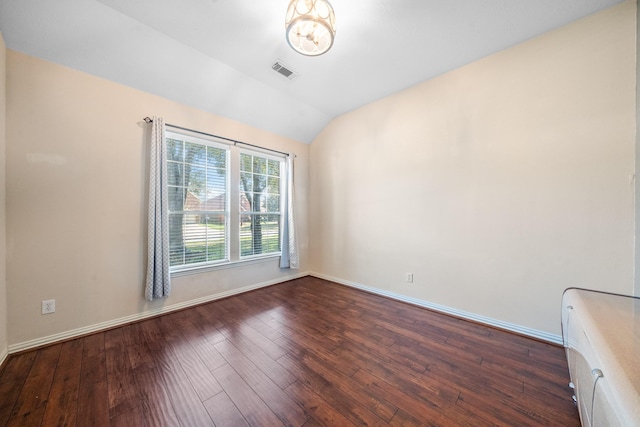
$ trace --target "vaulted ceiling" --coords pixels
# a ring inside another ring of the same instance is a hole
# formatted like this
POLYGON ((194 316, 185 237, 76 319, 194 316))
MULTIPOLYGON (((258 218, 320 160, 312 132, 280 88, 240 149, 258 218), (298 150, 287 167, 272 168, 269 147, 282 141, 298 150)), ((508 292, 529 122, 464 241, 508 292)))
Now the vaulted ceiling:
POLYGON ((333 49, 320 57, 307 57, 294 52, 285 41, 283 21, 289 0, 0 0, 0 30, 8 48, 35 56, 120 83, 309 144, 333 118, 375 100, 621 2, 617 0, 331 0, 336 14, 337 32, 333 49), (277 59, 299 74, 291 81, 276 72, 271 67, 277 59))

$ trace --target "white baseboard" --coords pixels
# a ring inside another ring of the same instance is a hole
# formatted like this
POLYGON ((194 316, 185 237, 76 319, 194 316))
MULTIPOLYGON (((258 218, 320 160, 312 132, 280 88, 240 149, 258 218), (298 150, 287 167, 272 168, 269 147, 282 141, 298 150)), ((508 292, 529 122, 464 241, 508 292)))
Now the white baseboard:
MULTIPOLYGON (((6 348, 0 352, 0 369, 8 356, 8 349, 6 348)), ((1 372, 1 368, 0 370, 1 372)))
POLYGON ((491 326, 552 343, 562 345, 563 341, 561 336, 490 318, 403 295, 362 285, 357 283, 314 272, 302 272, 295 275, 259 283, 232 290, 166 306, 161 308, 147 311, 100 323, 59 333, 11 345, 5 350, 0 353, 0 365, 4 362, 8 355, 14 353, 93 333, 178 310, 220 299, 268 286, 309 275, 341 284, 368 292, 429 309, 491 326))
MULTIPOLYGON (((104 330, 164 314, 174 311, 205 303, 250 291, 264 287, 310 275, 308 272, 302 272, 294 275, 255 284, 236 289, 215 294, 183 302, 170 305, 157 309, 147 311, 104 322, 59 333, 11 345, 8 348, 8 354, 14 353, 61 341, 104 330)), ((0 356, 0 364, 3 359, 0 356)))
POLYGON ((563 341, 561 336, 502 321, 484 316, 433 303, 419 299, 375 288, 370 287, 357 283, 326 275, 310 271, 309 275, 319 278, 334 282, 375 294, 436 311, 487 325, 555 344, 563 345, 563 341))

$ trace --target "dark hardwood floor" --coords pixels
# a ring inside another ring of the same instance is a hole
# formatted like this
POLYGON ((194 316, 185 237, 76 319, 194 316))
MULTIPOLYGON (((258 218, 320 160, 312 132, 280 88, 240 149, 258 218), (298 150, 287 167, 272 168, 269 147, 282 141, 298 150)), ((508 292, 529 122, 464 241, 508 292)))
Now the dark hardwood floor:
POLYGON ((10 357, 0 375, 0 426, 247 426, 348 426, 353 425, 438 426, 580 426, 578 415, 568 388, 568 370, 562 348, 355 290, 312 277, 307 277, 10 357))

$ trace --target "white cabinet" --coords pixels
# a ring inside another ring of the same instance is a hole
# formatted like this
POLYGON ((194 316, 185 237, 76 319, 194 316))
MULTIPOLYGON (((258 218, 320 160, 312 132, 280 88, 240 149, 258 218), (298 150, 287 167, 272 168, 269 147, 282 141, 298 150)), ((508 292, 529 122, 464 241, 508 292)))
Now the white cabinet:
POLYGON ((562 296, 562 316, 563 336, 571 378, 574 388, 582 424, 586 427, 640 426, 640 299, 631 297, 573 288, 569 288, 562 296))

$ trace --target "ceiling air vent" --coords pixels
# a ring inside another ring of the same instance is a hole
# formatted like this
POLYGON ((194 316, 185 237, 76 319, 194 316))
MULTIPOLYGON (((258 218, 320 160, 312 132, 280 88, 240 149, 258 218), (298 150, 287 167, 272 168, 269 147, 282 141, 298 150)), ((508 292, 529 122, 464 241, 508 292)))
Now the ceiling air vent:
POLYGON ((272 66, 272 69, 276 71, 276 72, 289 79, 290 80, 294 80, 297 76, 298 78, 298 73, 297 73, 292 70, 287 66, 280 61, 276 61, 272 66))

